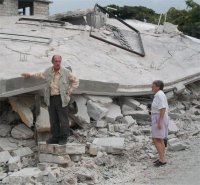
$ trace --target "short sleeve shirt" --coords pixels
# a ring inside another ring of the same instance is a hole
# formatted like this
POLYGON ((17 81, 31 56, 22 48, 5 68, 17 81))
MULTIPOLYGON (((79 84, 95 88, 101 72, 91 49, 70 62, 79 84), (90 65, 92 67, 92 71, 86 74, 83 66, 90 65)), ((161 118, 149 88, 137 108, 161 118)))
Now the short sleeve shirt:
POLYGON ((158 91, 154 96, 154 97, 151 109, 151 113, 160 113, 160 109, 161 109, 165 108, 166 110, 166 112, 168 112, 168 108, 169 109, 167 100, 166 96, 162 90, 158 91))

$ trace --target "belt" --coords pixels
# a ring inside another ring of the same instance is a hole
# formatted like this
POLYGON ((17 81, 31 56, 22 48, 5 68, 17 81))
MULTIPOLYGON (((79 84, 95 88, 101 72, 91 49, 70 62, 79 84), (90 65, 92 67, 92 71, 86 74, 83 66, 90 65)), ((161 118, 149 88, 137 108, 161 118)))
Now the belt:
POLYGON ((52 98, 61 96, 59 95, 51 95, 50 97, 52 98))

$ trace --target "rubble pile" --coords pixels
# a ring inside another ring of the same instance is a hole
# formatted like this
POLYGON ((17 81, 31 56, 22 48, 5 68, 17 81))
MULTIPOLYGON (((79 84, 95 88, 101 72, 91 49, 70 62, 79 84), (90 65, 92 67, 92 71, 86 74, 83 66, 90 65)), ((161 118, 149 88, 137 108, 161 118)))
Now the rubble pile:
MULTIPOLYGON (((71 135, 66 145, 48 145, 44 142, 49 136, 49 131, 48 114, 45 114, 45 120, 42 116, 46 108, 42 106, 41 114, 35 119, 32 113, 31 102, 27 103, 27 99, 24 101, 16 101, 23 97, 0 100, 0 184, 6 184, 15 185, 19 184, 56 185, 68 185, 105 184, 120 183, 119 179, 123 179, 123 175, 129 167, 129 173, 131 170, 144 170, 148 167, 143 165, 143 161, 156 158, 157 154, 151 140, 150 125, 150 116, 146 108, 147 104, 151 102, 152 97, 148 96, 134 97, 116 97, 83 95, 76 95, 75 100, 78 106, 78 113, 74 115, 70 115, 71 129, 71 135), (36 128, 34 128, 34 120, 36 120, 36 128)), ((169 127, 168 148, 168 152, 176 152, 187 149, 189 146, 185 140, 192 137, 199 137, 200 129, 200 81, 187 85, 182 93, 175 96, 169 100, 169 104, 170 108, 169 113, 171 119, 169 127)))

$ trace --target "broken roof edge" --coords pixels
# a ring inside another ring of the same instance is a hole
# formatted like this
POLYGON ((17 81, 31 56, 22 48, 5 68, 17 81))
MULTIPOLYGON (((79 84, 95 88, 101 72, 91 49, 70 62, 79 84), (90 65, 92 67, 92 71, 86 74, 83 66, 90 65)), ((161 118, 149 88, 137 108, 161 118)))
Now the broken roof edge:
MULTIPOLYGON (((111 83, 96 81, 84 80, 80 79, 80 85, 78 89, 74 92, 75 95, 86 94, 90 95, 109 96, 136 96, 149 95, 153 94, 151 90, 151 84, 149 84, 141 86, 121 85, 117 83, 111 83)), ((10 91, 7 91, 8 87, 7 88, 8 85, 6 80, 0 80, 1 89, 0 94, 0 98, 4 98, 22 94, 31 92, 44 89, 46 86, 46 82, 42 80, 37 80, 29 79, 29 82, 25 79, 22 77, 14 79, 10 79, 10 83, 8 80, 8 82, 12 85, 17 82, 22 85, 17 89, 17 88, 11 90, 10 86, 10 91), (35 86, 30 86, 30 82, 35 84, 35 86)), ((191 75, 187 77, 170 82, 165 83, 165 87, 164 91, 167 92, 172 91, 176 94, 178 94, 182 92, 185 88, 185 86, 200 80, 200 73, 196 73, 198 74, 191 75)))

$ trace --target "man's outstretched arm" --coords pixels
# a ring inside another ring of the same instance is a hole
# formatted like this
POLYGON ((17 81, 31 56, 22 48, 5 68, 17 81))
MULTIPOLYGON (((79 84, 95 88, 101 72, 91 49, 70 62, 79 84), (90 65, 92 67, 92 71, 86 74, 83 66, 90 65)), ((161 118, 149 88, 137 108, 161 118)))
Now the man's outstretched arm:
POLYGON ((41 79, 45 79, 45 77, 44 72, 41 72, 33 74, 29 73, 22 73, 21 76, 23 76, 25 78, 30 78, 41 79))

